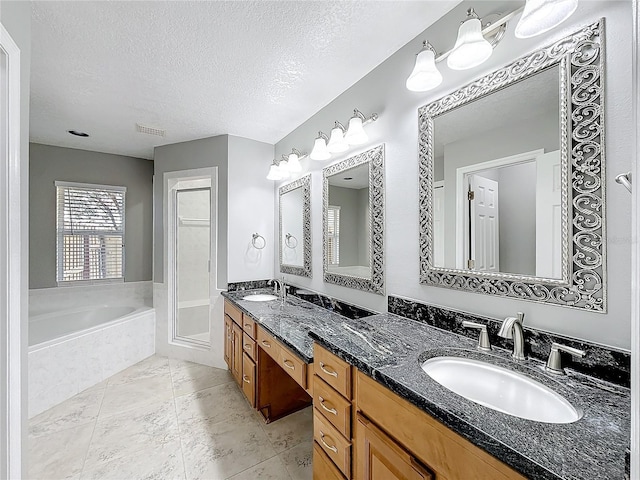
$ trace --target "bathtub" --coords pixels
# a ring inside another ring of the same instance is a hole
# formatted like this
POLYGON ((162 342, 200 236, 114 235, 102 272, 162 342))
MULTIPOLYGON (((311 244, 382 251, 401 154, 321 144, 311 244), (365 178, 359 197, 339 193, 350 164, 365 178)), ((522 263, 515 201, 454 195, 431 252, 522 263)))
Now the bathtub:
POLYGON ((29 318, 28 378, 29 384, 29 418, 38 414, 142 360, 155 353, 155 310, 149 307, 95 305, 48 312, 39 312, 29 318))

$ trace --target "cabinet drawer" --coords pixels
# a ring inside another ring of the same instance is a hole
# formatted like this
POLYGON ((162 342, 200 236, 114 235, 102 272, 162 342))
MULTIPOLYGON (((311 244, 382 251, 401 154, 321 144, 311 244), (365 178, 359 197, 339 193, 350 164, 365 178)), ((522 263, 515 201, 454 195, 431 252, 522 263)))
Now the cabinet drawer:
POLYGON ((228 300, 225 300, 224 307, 224 313, 230 317, 233 321, 242 326, 242 312, 236 307, 228 300))
POLYGON ((351 402, 345 399, 321 379, 315 375, 313 389, 313 402, 316 409, 335 427, 347 438, 351 438, 351 402))
POLYGON ((256 342, 245 332, 243 334, 243 338, 242 349, 252 360, 256 361, 256 342))
POLYGON ((257 335, 257 346, 261 348, 271 357, 277 362, 279 362, 279 343, 268 333, 262 328, 258 328, 257 335))
POLYGON ((352 398, 352 391, 351 366, 346 362, 316 344, 314 347, 314 372, 328 384, 348 400, 352 398))
POLYGON ((313 430, 314 428, 314 439, 326 454, 348 479, 351 475, 351 442, 347 441, 327 420, 314 409, 313 430))
POLYGON ((256 375, 256 364, 245 352, 242 357, 243 358, 242 375, 242 388, 243 392, 253 409, 255 406, 256 389, 255 385, 256 375))
POLYGON ((307 383, 306 364, 297 357, 297 356, 290 352, 288 348, 281 346, 279 353, 279 365, 304 389, 306 389, 307 383))
POLYGON ((256 337, 256 322, 246 314, 243 314, 242 326, 244 331, 245 332, 253 339, 257 338, 256 337))
POLYGON ((314 442, 313 447, 313 480, 344 480, 344 477, 333 463, 322 450, 318 443, 314 442))

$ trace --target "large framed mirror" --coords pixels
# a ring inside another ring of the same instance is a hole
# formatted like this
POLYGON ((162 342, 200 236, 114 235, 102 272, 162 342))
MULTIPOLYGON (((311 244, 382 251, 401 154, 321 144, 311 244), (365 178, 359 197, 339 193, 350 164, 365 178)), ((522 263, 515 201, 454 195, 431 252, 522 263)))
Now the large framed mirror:
POLYGON ((280 271, 284 273, 308 277, 312 277, 311 256, 311 225, 310 196, 311 176, 307 175, 297 180, 279 188, 279 249, 280 271))
POLYGON ((376 147, 323 169, 323 240, 324 278, 326 282, 379 294, 384 294, 384 144, 376 147))
POLYGON ((605 179, 603 85, 604 79, 603 30, 605 21, 601 20, 540 50, 534 52, 419 109, 420 219, 420 282, 429 285, 522 299, 606 313, 605 179))

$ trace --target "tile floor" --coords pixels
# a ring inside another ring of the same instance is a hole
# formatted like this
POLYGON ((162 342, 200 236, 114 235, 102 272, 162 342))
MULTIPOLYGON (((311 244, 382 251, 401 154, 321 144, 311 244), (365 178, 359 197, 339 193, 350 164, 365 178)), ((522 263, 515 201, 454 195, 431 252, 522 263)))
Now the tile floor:
POLYGON ((311 407, 267 425, 255 411, 250 408, 228 371, 177 360, 153 356, 33 418, 29 423, 29 478, 50 480, 65 479, 132 479, 293 480, 312 479, 312 416, 311 407))

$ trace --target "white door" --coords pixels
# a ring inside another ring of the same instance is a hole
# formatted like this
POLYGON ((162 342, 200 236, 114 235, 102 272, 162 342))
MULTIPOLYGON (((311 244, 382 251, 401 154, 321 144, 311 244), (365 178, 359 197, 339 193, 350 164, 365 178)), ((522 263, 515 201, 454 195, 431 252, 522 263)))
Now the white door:
POLYGON ((562 253, 561 220, 561 176, 560 153, 559 150, 538 156, 536 162, 537 171, 536 176, 536 276, 550 278, 561 278, 561 257, 562 253))
POLYGON ((478 175, 471 175, 469 179, 470 195, 469 205, 470 209, 470 258, 475 271, 499 271, 499 217, 498 194, 498 182, 478 175))
POLYGON ((444 195, 445 189, 443 180, 439 182, 434 182, 433 203, 433 219, 434 225, 433 250, 434 254, 433 259, 433 265, 437 267, 444 267, 444 201, 445 197, 444 195))

